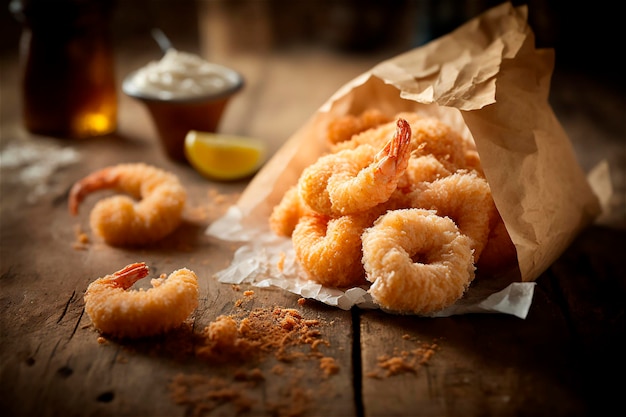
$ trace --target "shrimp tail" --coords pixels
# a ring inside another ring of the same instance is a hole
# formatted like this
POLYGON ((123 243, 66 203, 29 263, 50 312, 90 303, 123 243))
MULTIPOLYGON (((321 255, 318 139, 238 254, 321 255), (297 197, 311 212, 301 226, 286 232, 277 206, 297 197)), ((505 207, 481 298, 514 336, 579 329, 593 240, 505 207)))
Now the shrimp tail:
POLYGON ((116 183, 117 185, 118 177, 110 166, 109 167, 93 173, 84 178, 73 185, 69 193, 68 206, 69 210, 72 215, 77 215, 79 206, 80 204, 88 194, 97 190, 115 187, 116 183))
POLYGON ((127 289, 131 287, 134 283, 141 279, 149 275, 149 267, 143 262, 130 264, 126 266, 120 270, 114 273, 110 277, 110 281, 115 287, 119 287, 123 289, 127 289))
POLYGON ((376 156, 377 163, 376 172, 388 177, 393 177, 401 175, 407 168, 411 152, 411 138, 412 134, 410 124, 405 120, 400 118, 397 122, 397 129, 394 136, 376 156))

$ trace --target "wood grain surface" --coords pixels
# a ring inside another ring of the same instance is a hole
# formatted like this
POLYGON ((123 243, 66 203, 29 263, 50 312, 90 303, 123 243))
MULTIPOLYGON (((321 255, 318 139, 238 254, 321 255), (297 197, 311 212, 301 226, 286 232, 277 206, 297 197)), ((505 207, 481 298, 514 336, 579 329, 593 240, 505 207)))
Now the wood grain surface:
MULTIPOLYGON (((622 384, 612 382, 624 376, 624 305, 626 274, 623 257, 626 252, 626 143, 623 87, 599 76, 557 66, 552 85, 551 101, 585 171, 607 160, 614 189, 606 213, 574 239, 570 247, 538 280, 533 303, 526 319, 502 315, 476 314, 435 319, 392 315, 376 310, 339 310, 278 289, 220 284, 213 275, 230 264, 236 246, 206 236, 206 228, 235 202, 248 181, 210 182, 188 166, 169 161, 159 147, 153 123, 142 104, 120 94, 118 132, 105 137, 81 141, 31 135, 21 125, 17 42, 1 56, 0 147, 3 157, 0 176, 0 407, 5 416, 346 416, 363 417, 416 416, 573 416, 606 415, 621 406, 622 384), (183 225, 164 241, 143 249, 116 249, 101 242, 89 229, 88 212, 106 192, 88 196, 76 218, 68 213, 67 196, 73 182, 95 170, 115 163, 144 161, 176 173, 189 192, 183 225), (145 261, 154 277, 186 265, 200 276, 200 305, 185 326, 166 335, 135 341, 100 339, 84 310, 83 296, 89 283, 132 262, 145 261), (316 343, 293 343, 285 356, 274 348, 259 356, 215 358, 199 354, 206 340, 203 329, 223 314, 241 319, 256 312, 266 314, 292 308, 313 324, 316 343), (28 164, 13 166, 5 157, 12 146, 50 152, 47 164, 63 149, 73 154, 77 160, 56 167, 36 183, 29 182, 28 164), (89 235, 88 243, 78 244, 77 233, 89 235)), ((341 85, 407 46, 400 37, 407 27, 399 23, 396 41, 371 51, 346 51, 347 40, 329 31, 320 42, 305 44, 306 28, 293 19, 272 20, 273 8, 282 2, 238 2, 243 8, 231 8, 221 2, 144 2, 125 6, 137 19, 121 13, 117 18, 117 70, 120 83, 123 75, 159 56, 147 31, 154 23, 164 28, 179 48, 202 54, 220 63, 241 69, 247 86, 230 105, 220 130, 266 139, 273 153, 341 85)), ((294 16, 304 16, 308 11, 290 9, 294 16)))

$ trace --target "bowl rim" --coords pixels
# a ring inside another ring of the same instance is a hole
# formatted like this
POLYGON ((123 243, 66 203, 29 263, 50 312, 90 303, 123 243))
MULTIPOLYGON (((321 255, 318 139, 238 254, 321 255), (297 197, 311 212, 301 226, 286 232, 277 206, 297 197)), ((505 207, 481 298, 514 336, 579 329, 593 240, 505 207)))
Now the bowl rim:
POLYGON ((158 97, 153 94, 142 92, 132 87, 132 81, 134 77, 140 69, 135 70, 129 73, 124 79, 122 83, 122 91, 128 96, 145 102, 166 103, 195 103, 211 101, 215 101, 233 95, 244 87, 245 83, 244 79, 241 73, 231 68, 218 64, 211 64, 230 74, 235 82, 227 88, 216 93, 211 93, 203 95, 196 95, 189 97, 180 97, 164 98, 158 97))

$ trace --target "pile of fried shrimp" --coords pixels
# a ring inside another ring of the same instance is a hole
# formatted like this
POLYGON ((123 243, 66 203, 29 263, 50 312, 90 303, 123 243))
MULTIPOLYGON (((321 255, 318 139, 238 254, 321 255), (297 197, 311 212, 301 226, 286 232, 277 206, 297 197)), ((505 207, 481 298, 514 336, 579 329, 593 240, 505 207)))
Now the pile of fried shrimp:
POLYGON ((437 118, 406 112, 389 117, 374 108, 356 116, 350 115, 335 119, 328 125, 327 138, 329 151, 303 170, 296 184, 287 190, 269 217, 270 228, 277 236, 291 237, 296 260, 309 279, 328 287, 345 288, 370 284, 369 291, 374 302, 381 308, 400 313, 429 314, 450 306, 462 297, 475 277, 476 269, 492 273, 516 261, 516 252, 495 205, 474 144, 437 118))

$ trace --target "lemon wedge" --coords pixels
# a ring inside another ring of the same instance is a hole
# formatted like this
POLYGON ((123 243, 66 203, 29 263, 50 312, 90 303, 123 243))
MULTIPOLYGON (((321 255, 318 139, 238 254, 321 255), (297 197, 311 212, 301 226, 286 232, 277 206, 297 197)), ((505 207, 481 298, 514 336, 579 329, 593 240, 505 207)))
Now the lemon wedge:
POLYGON ((190 130, 185 137, 185 154, 192 167, 207 178, 221 180, 234 180, 249 177, 259 169, 265 161, 266 149, 265 143, 258 139, 247 137, 190 130))

